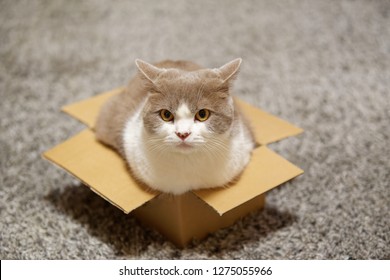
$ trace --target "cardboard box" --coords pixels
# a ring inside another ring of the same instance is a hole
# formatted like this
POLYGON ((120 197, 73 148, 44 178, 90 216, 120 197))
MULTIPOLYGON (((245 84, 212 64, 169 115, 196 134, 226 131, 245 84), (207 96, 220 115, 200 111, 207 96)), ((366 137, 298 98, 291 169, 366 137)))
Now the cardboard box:
POLYGON ((69 172, 78 178, 95 192, 127 214, 131 212, 143 222, 158 230, 170 240, 180 247, 184 246, 193 239, 200 239, 220 228, 227 227, 250 212, 263 207, 264 203, 265 192, 303 173, 302 170, 266 147, 269 143, 301 133, 302 129, 239 100, 239 105, 250 120, 259 146, 253 152, 250 162, 236 183, 227 188, 217 188, 193 191, 177 196, 148 191, 138 185, 131 176, 127 168, 126 162, 113 150, 96 140, 93 130, 96 118, 102 104, 110 97, 123 91, 123 87, 65 107, 61 110, 86 124, 88 128, 64 142, 44 153, 45 158, 69 172))

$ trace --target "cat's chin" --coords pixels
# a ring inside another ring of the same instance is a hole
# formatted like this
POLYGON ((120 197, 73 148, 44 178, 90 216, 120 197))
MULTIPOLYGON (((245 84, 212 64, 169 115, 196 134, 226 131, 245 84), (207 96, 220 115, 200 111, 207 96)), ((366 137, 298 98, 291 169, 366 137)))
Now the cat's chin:
POLYGON ((175 152, 182 153, 186 154, 191 153, 196 150, 195 146, 194 145, 183 142, 174 146, 174 149, 173 149, 175 152))

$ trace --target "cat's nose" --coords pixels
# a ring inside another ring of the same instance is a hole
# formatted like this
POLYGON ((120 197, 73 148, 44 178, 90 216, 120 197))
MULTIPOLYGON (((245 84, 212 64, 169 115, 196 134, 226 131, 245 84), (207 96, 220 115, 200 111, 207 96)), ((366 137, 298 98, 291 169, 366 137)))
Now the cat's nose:
POLYGON ((183 142, 191 133, 186 132, 184 133, 176 132, 176 134, 183 142))

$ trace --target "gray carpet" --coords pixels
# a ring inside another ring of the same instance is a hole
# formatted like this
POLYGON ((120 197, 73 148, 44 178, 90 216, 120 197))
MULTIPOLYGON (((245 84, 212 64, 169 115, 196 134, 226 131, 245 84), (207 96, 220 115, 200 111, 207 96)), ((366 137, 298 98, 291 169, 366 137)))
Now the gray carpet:
POLYGON ((0 259, 195 259, 390 259, 390 91, 390 1, 102 1, 10 1, 0 1, 0 172, 0 259), (216 67, 236 57, 243 57, 242 70, 236 84, 236 95, 305 129, 301 136, 272 144, 271 148, 305 170, 305 174, 269 192, 265 209, 251 214, 230 228, 219 231, 183 250, 178 249, 153 230, 144 227, 131 216, 127 216, 83 186, 69 174, 41 159, 41 153, 82 130, 83 125, 59 112, 60 107, 124 84, 135 73, 134 60, 138 57, 148 61, 156 61, 167 58, 193 60, 205 66, 216 67))

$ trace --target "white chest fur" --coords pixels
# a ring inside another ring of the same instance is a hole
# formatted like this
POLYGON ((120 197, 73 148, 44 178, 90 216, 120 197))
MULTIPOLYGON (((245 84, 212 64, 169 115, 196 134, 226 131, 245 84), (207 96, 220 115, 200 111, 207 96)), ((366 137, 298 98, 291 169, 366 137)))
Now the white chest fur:
POLYGON ((175 152, 170 149, 156 149, 156 145, 147 140, 150 137, 144 128, 140 109, 127 122, 123 134, 123 141, 126 158, 134 176, 152 188, 166 193, 179 194, 195 189, 217 187, 225 185, 241 173, 243 169, 249 161, 253 145, 242 124, 238 124, 237 132, 233 135, 229 132, 219 138, 220 144, 213 146, 213 149, 201 149, 186 153, 175 152))

